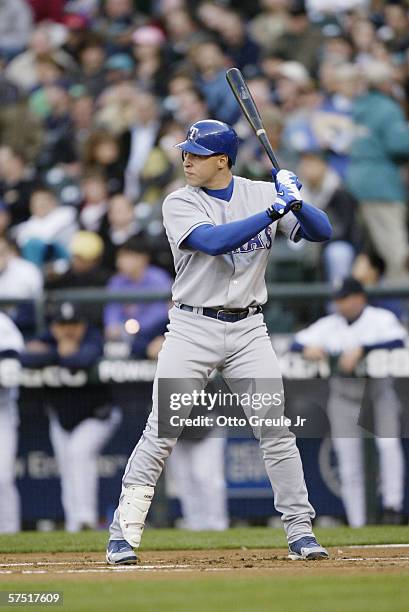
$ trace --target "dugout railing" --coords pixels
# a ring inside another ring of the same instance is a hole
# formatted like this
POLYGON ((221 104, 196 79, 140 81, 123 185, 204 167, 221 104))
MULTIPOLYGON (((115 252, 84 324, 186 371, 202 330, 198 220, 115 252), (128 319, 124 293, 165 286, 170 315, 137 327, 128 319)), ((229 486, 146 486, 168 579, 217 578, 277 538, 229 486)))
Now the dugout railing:
MULTIPOLYGON (((130 303, 147 303, 159 300, 171 300, 170 292, 156 291, 135 291, 109 292, 104 288, 96 288, 84 289, 77 289, 55 290, 46 291, 38 298, 0 297, 0 308, 25 304, 32 304, 34 309, 36 332, 41 333, 44 329, 46 318, 47 306, 52 303, 71 302, 90 305, 94 304, 100 306, 111 302, 130 303)), ((331 298, 332 288, 329 283, 267 283, 268 299, 267 305, 273 302, 290 302, 295 303, 317 301, 321 303, 331 298)), ((409 298, 409 285, 385 285, 370 286, 366 290, 369 299, 382 297, 395 298, 409 298)))

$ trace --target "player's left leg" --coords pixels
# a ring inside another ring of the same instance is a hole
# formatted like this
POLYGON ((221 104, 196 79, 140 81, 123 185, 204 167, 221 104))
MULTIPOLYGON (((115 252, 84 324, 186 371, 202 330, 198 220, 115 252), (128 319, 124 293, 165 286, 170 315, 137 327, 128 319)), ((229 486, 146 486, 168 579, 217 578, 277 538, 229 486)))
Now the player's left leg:
MULTIPOLYGON (((273 489, 276 509, 280 512, 290 548, 290 558, 305 558, 312 559, 328 557, 327 552, 317 544, 313 535, 311 521, 315 514, 314 510, 309 501, 300 455, 295 441, 295 437, 286 427, 278 426, 271 428, 263 426, 259 428, 252 428, 259 441, 263 456, 267 473, 273 489)), ((280 393, 281 399, 279 404, 266 410, 257 411, 258 418, 265 416, 279 419, 284 412, 284 397, 280 368, 261 314, 230 325, 228 329, 228 341, 230 352, 226 360, 222 375, 231 387, 241 387, 250 386, 252 394, 269 392, 280 393)), ((248 418, 251 411, 246 411, 248 418)))

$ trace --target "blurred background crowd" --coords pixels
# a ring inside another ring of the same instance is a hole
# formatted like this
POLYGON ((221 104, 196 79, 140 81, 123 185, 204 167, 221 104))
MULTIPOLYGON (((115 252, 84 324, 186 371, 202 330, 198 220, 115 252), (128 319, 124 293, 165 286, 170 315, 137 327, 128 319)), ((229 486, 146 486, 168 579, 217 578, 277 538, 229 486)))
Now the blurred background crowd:
MULTIPOLYGON (((333 226, 332 240, 323 246, 307 244, 291 245, 283 238, 274 245, 267 281, 338 281, 352 274, 365 286, 388 283, 405 285, 409 279, 408 198, 409 114, 409 9, 407 1, 353 0, 0 0, 0 298, 39 298, 46 290, 99 287, 111 291, 146 290, 170 292, 173 266, 161 219, 161 205, 166 195, 184 183, 180 154, 172 145, 184 139, 189 124, 209 116, 235 126, 241 142, 235 173, 252 179, 271 180, 270 163, 243 117, 225 80, 226 68, 237 65, 246 77, 282 166, 297 172, 302 182, 304 199, 327 211, 333 226)), ((102 341, 127 340, 134 357, 156 359, 167 322, 167 301, 148 304, 113 304, 60 311, 51 315, 51 326, 41 338, 35 336, 34 309, 25 303, 7 310, 26 340, 26 366, 66 363, 79 367, 102 355, 102 341), (81 332, 66 333, 70 323, 84 326, 81 332), (85 331, 84 324, 100 332, 98 337, 85 331), (68 361, 76 353, 78 361, 68 361)), ((272 331, 291 331, 324 312, 301 307, 294 315, 268 304, 265 317, 272 331)), ((385 299, 382 304, 407 321, 405 303, 385 299)))
MULTIPOLYGON (((260 0, 256 1, 114 0, 1 0, 0 9, 0 229, 4 250, 20 254, 0 275, 0 285, 19 297, 40 292, 43 278, 45 288, 136 285, 169 287, 169 279, 163 274, 128 279, 125 259, 117 254, 129 238, 141 237, 131 245, 147 254, 146 266, 157 266, 172 276, 172 265, 161 221, 161 203, 168 193, 184 183, 179 153, 171 146, 184 138, 188 125, 208 116, 234 125, 242 141, 235 173, 255 179, 270 180, 270 165, 242 116, 225 80, 225 69, 234 65, 244 71, 282 165, 296 171, 302 179, 305 199, 328 211, 335 231, 330 243, 318 250, 302 244, 295 252, 284 242, 278 246, 269 270, 269 280, 336 280, 354 272, 365 285, 379 281, 408 281, 408 244, 407 221, 409 133, 406 121, 409 104, 409 59, 408 8, 405 2, 352 0, 260 0), (13 287, 6 280, 13 275, 13 287)), ((109 314, 106 333, 111 337, 115 326, 109 314)))

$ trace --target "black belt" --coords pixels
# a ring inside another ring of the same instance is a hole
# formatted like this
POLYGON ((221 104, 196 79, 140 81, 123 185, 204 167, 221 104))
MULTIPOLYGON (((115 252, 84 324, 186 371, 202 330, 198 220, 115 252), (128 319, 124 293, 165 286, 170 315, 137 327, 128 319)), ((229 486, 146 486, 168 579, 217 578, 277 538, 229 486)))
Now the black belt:
POLYGON ((179 309, 197 313, 209 317, 226 322, 236 322, 244 319, 248 317, 262 312, 261 306, 253 307, 245 309, 226 309, 208 308, 206 307, 202 308, 194 307, 184 304, 176 305, 179 309))

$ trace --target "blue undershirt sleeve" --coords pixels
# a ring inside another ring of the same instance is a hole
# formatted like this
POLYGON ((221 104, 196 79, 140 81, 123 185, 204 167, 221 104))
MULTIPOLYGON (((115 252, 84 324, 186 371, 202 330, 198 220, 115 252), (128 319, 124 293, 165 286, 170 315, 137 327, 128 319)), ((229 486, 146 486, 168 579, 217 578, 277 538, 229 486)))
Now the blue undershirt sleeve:
MULTIPOLYGON (((242 220, 216 226, 210 225, 202 225, 194 229, 184 241, 183 245, 191 249, 200 251, 213 256, 228 253, 240 247, 273 222, 265 210, 252 216, 242 220)), ((298 233, 299 237, 315 242, 327 241, 331 236, 332 229, 326 213, 304 202, 302 209, 293 213, 299 222, 300 226, 298 233)))
POLYGON ((194 250, 198 250, 210 255, 214 256, 231 252, 247 242, 273 222, 265 210, 245 219, 229 223, 216 226, 210 225, 202 225, 194 229, 184 241, 183 245, 194 250))
POLYGON ((297 219, 300 225, 297 235, 298 238, 304 238, 309 241, 314 242, 321 242, 329 240, 332 234, 332 228, 329 220, 327 214, 323 211, 303 201, 302 208, 298 211, 293 211, 293 213, 297 219))
POLYGON ((304 349, 305 348, 303 344, 299 343, 300 342, 293 341, 293 342, 290 347, 290 351, 293 352, 302 352, 304 349))
POLYGON ((397 339, 395 340, 387 341, 370 345, 364 345, 363 347, 365 354, 366 354, 373 350, 380 349, 386 349, 390 350, 396 348, 400 348, 404 347, 404 343, 402 339, 397 339))

